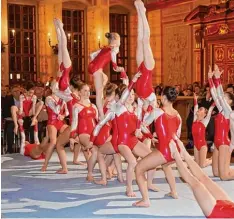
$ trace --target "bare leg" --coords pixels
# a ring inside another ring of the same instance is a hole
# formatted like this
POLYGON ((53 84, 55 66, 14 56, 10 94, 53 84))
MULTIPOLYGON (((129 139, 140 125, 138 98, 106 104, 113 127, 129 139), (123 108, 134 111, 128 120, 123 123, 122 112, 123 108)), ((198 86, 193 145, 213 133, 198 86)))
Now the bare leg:
POLYGON ((82 144, 78 143, 76 145, 75 143, 74 151, 73 160, 73 164, 80 165, 86 165, 82 162, 78 161, 78 157, 81 149, 81 145, 82 144))
POLYGON ((207 154, 208 148, 206 145, 202 147, 199 152, 199 161, 200 159, 199 166, 202 168, 204 168, 212 164, 212 160, 211 159, 207 159, 207 154))
POLYGON ((18 108, 16 106, 12 106, 11 109, 11 113, 14 124, 14 132, 17 136, 18 132, 18 125, 17 118, 18 108))
POLYGON ((92 150, 91 148, 91 154, 92 152, 91 156, 88 161, 88 172, 86 180, 87 178, 87 181, 91 182, 94 181, 93 174, 93 170, 96 164, 97 160, 98 153, 98 149, 97 146, 93 146, 92 150))
POLYGON ((64 65, 65 68, 69 68, 71 65, 71 61, 67 47, 67 38, 63 28, 63 24, 58 18, 57 21, 57 27, 59 28, 61 35, 61 41, 62 57, 62 61, 64 65))
POLYGON ((225 192, 214 182, 209 178, 192 158, 188 153, 184 147, 183 143, 179 140, 177 142, 180 148, 182 155, 187 163, 189 168, 194 176, 203 184, 213 197, 217 200, 231 200, 225 192))
POLYGON ((104 116, 103 107, 103 88, 104 90, 103 83, 103 73, 98 71, 96 72, 95 72, 93 76, 94 78, 94 82, 96 93, 96 104, 98 109, 99 115, 101 120, 103 120, 104 116))
POLYGON ((178 199, 178 195, 176 191, 176 186, 175 177, 173 176, 173 172, 171 168, 171 165, 166 164, 162 166, 164 172, 168 183, 170 187, 171 192, 166 195, 175 199, 178 199))
POLYGON ((59 170, 55 173, 62 174, 67 174, 68 171, 67 166, 66 153, 64 149, 64 147, 68 142, 69 144, 70 128, 71 127, 67 127, 58 137, 56 145, 56 148, 62 169, 59 170))
POLYGON ((114 161, 115 165, 118 175, 118 180, 121 184, 122 183, 124 182, 122 170, 122 163, 120 154, 114 154, 113 157, 114 157, 114 161))
POLYGON ((23 125, 24 123, 23 118, 20 118, 18 121, 19 125, 19 129, 21 136, 21 141, 20 154, 23 155, 24 155, 25 147, 25 142, 26 138, 23 125))
POLYGON ((113 170, 115 167, 113 160, 113 155, 106 155, 105 160, 106 165, 107 169, 107 179, 111 179, 113 176, 113 170))
MULTIPOLYGON (((174 141, 170 141, 170 147, 172 155, 172 157, 176 160, 177 168, 182 178, 189 184, 198 203, 203 212, 206 217, 210 215, 213 209, 216 204, 216 200, 202 183, 195 177, 191 174, 184 164, 177 149, 176 145, 174 141)), ((195 163, 191 157, 190 158, 194 165, 195 166, 202 171, 196 162, 195 163)), ((187 158, 186 153, 185 155, 187 158)))
POLYGON ((126 172, 126 182, 127 186, 126 191, 126 195, 129 197, 134 197, 136 196, 134 192, 133 193, 132 183, 134 175, 134 169, 136 165, 137 164, 136 159, 133 154, 131 150, 130 150, 128 146, 124 145, 119 145, 118 148, 121 154, 125 159, 127 161, 128 165, 126 172))
POLYGON ((212 157, 212 168, 213 174, 215 177, 219 177, 219 167, 218 163, 219 157, 219 152, 215 146, 214 149, 212 157))
POLYGON ((47 135, 46 137, 44 137, 41 144, 36 147, 33 148, 30 153, 30 157, 33 159, 35 159, 39 158, 44 151, 46 151, 47 145, 49 141, 49 139, 47 135))
POLYGON ((148 193, 147 182, 145 176, 145 172, 149 170, 154 169, 158 166, 162 165, 162 164, 166 163, 166 160, 158 150, 155 150, 141 160, 138 163, 135 170, 136 174, 136 180, 140 191, 142 196, 142 199, 139 201, 133 204, 133 206, 142 207, 148 207, 150 206, 150 202, 148 193))
MULTIPOLYGON (((135 146, 133 150, 133 154, 142 158, 145 157, 152 152, 147 146, 142 143, 143 142, 138 141, 137 145, 135 146)), ((157 192, 160 190, 154 185, 153 184, 153 180, 156 169, 154 167, 153 169, 149 169, 147 172, 147 183, 148 189, 153 191, 157 192)))
POLYGON ((62 61, 62 46, 61 33, 57 23, 57 19, 54 19, 54 23, 57 36, 58 46, 58 62, 59 66, 61 65, 62 61))
POLYGON ((234 170, 230 169, 230 164, 231 154, 229 150, 229 146, 225 145, 221 145, 219 148, 219 175, 222 181, 223 180, 234 180, 234 170))
POLYGON ((41 169, 41 171, 45 172, 47 169, 49 161, 52 155, 56 144, 57 136, 57 130, 54 126, 50 125, 47 126, 47 127, 49 139, 49 143, 47 147, 45 160, 41 169))
POLYGON ((138 17, 138 30, 137 45, 136 56, 137 66, 139 67, 144 60, 143 45, 143 21, 142 21, 138 7, 135 0, 135 6, 137 11, 138 17))
POLYGON ((151 70, 154 68, 155 64, 155 63, 152 51, 150 45, 150 30, 148 22, 146 16, 146 10, 144 6, 143 2, 141 2, 137 4, 138 6, 138 12, 142 20, 143 26, 143 39, 144 63, 147 69, 151 70))
POLYGON ((151 149, 151 139, 147 138, 142 142, 150 149, 151 149))
POLYGON ((40 144, 38 136, 38 124, 37 122, 34 126, 34 143, 36 144, 40 144))
POLYGON ((198 164, 200 164, 199 156, 199 152, 195 146, 194 144, 194 154, 195 162, 198 164))

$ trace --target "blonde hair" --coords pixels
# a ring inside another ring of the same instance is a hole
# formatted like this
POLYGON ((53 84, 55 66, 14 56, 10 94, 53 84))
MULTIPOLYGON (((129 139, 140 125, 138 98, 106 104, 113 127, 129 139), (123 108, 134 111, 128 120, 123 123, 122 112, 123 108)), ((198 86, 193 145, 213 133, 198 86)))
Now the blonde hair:
POLYGON ((110 44, 112 40, 116 40, 120 39, 120 35, 119 34, 115 32, 110 32, 112 33, 106 33, 105 36, 108 40, 108 41, 110 44))

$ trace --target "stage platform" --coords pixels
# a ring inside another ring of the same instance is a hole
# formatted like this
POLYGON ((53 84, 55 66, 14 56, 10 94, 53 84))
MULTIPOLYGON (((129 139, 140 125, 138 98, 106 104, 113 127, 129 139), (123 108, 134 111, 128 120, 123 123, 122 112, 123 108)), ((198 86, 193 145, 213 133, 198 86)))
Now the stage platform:
MULTIPOLYGON (((107 183, 109 184, 105 187, 86 182, 85 179, 87 171, 85 166, 77 166, 72 164, 72 153, 68 151, 68 161, 69 173, 65 175, 54 174, 60 167, 56 153, 54 153, 47 172, 43 174, 40 170, 43 161, 35 161, 18 154, 8 155, 1 156, 2 167, 1 172, 2 179, 1 202, 2 218, 99 218, 188 218, 205 218, 202 212, 196 202, 191 191, 185 183, 181 181, 177 169, 173 167, 174 174, 176 178, 179 199, 175 200, 164 196, 169 191, 169 187, 165 180, 163 170, 158 170, 155 175, 154 183, 160 188, 160 192, 150 192, 151 204, 151 208, 140 208, 132 207, 132 203, 140 198, 140 194, 136 185, 133 185, 138 198, 129 198, 125 196, 125 187, 116 180, 115 178, 107 183)), ((220 181, 220 179, 211 177, 232 197, 234 201, 234 181, 224 182, 220 181)), ((211 167, 206 167, 205 172, 210 176, 212 176, 211 167)), ((95 173, 95 177, 101 177, 96 164, 95 173)), ((123 163, 125 173, 127 163, 123 163)), ((233 162, 231 167, 234 168, 233 162)), ((80 160, 84 160, 82 156, 80 160)))

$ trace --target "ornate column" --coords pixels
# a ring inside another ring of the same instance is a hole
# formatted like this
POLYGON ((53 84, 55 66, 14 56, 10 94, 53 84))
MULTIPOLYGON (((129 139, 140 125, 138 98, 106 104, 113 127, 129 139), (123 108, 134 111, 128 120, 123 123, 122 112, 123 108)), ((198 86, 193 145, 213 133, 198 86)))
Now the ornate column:
POLYGON ((193 33, 194 41, 193 45, 194 57, 193 65, 194 65, 193 69, 194 69, 193 81, 198 81, 202 82, 204 81, 203 74, 204 56, 204 51, 203 34, 203 28, 201 25, 197 25, 193 27, 193 33))
MULTIPOLYGON (((9 56, 8 45, 6 45, 3 53, 1 53, 1 83, 4 85, 8 85, 9 83, 9 56)), ((8 43, 8 27, 7 16, 8 18, 7 9, 7 0, 2 0, 1 3, 1 42, 5 43, 4 44, 8 43)))
POLYGON ((39 55, 39 73, 42 80, 43 81, 48 81, 50 77, 55 77, 57 73, 58 67, 57 58, 57 54, 54 54, 52 49, 49 45, 48 41, 49 37, 48 38, 48 33, 50 33, 51 45, 56 45, 57 43, 57 39, 53 21, 54 18, 58 18, 62 19, 62 2, 61 0, 53 1, 46 0, 44 1, 40 1, 38 4, 39 30, 38 28, 39 37, 38 35, 39 43, 38 41, 39 52, 38 57, 39 55))

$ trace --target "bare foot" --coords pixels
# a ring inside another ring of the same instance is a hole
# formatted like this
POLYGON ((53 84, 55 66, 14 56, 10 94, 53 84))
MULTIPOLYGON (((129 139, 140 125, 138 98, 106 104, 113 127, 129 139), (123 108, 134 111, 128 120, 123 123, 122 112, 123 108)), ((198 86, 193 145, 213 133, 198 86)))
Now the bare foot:
POLYGON ((159 192, 160 190, 158 187, 152 184, 150 185, 148 185, 148 190, 156 192, 159 192))
POLYGON ((42 172, 46 172, 47 168, 46 164, 45 166, 44 164, 41 169, 42 172))
POLYGON ((132 206, 139 207, 149 207, 150 205, 149 199, 148 201, 140 200, 140 201, 133 203, 132 206))
POLYGON ((118 174, 116 169, 114 167, 114 170, 112 172, 113 176, 117 176, 118 174))
POLYGON ((127 187, 126 194, 128 197, 136 197, 136 195, 133 191, 132 189, 128 189, 127 187))
POLYGON ((178 199, 178 197, 177 193, 174 193, 170 192, 165 195, 166 196, 171 197, 175 199, 178 199))
POLYGON ((57 172, 56 170, 56 174, 67 174, 68 172, 68 170, 59 169, 57 172))
POLYGON ((87 175, 86 180, 89 182, 93 182, 94 180, 93 176, 91 175, 87 175))
POLYGON ((87 165, 85 163, 78 161, 73 161, 73 164, 78 165, 87 165))
POLYGON ((94 183, 98 185, 101 185, 106 186, 107 185, 107 181, 105 180, 96 180, 98 181, 94 180, 94 183))
POLYGON ((120 178, 118 175, 117 179, 120 183, 124 183, 125 182, 122 175, 120 178))
POLYGON ((108 169, 107 172, 107 178, 108 180, 112 179, 113 176, 111 171, 108 169))

